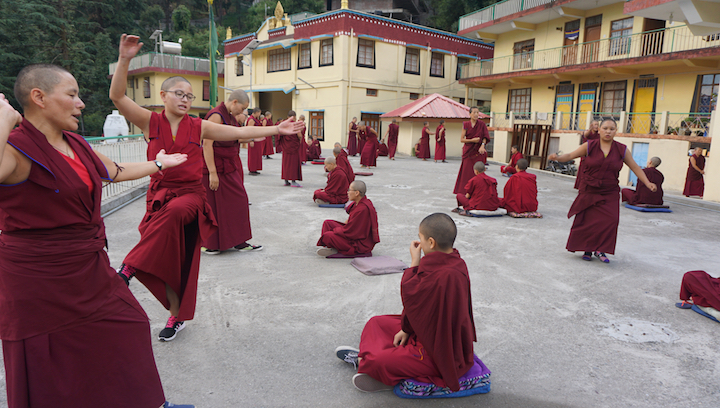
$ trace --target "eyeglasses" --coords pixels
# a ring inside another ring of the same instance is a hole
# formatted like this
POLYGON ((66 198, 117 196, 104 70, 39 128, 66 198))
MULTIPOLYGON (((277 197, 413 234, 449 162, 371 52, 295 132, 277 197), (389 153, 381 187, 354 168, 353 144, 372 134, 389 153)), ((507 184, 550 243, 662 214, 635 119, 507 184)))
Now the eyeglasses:
POLYGON ((173 90, 168 90, 164 92, 169 92, 174 93, 177 98, 181 100, 185 98, 187 98, 188 101, 192 102, 197 98, 191 93, 184 93, 183 91, 179 90, 171 91, 173 90))

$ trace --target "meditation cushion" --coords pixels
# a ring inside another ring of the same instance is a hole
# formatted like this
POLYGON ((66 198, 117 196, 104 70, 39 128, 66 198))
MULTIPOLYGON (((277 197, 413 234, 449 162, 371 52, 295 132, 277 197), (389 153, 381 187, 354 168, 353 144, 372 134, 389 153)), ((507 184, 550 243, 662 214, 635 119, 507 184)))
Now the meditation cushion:
POLYGON ((498 209, 494 211, 480 210, 469 210, 468 212, 474 217, 498 217, 507 214, 507 211, 503 208, 498 208, 498 209))
POLYGON ((542 214, 541 214, 537 212, 525 212, 521 213, 513 212, 508 212, 508 216, 515 218, 543 218, 542 214))
POLYGON ((440 387, 434 384, 424 382, 414 379, 403 380, 394 387, 393 391, 399 397, 413 399, 450 398, 463 397, 478 394, 489 393, 491 384, 490 379, 491 372, 476 355, 474 357, 475 363, 466 374, 459 378, 460 390, 455 392, 446 387, 440 387))
POLYGON ((354 174, 357 176, 371 176, 374 174, 371 172, 355 172, 354 174))
POLYGON ((720 322, 718 319, 702 310, 701 308, 696 305, 692 305, 691 309, 699 314, 708 318, 716 322, 720 323, 720 322))
POLYGON ((345 204, 319 204, 318 207, 325 208, 344 208, 345 206, 345 204))
POLYGON ((331 255, 330 255, 325 258, 334 259, 340 259, 357 258, 372 257, 372 253, 359 254, 349 255, 342 254, 338 252, 338 253, 331 255))
POLYGON ((313 160, 311 163, 315 165, 324 165, 324 159, 322 160, 316 159, 318 160, 313 160))
POLYGON ((632 205, 625 203, 625 207, 630 209, 642 212, 664 212, 669 213, 673 211, 666 206, 652 206, 654 207, 638 206, 632 205))
POLYGON ((403 262, 395 258, 387 256, 378 256, 374 257, 371 257, 353 260, 350 264, 362 273, 366 275, 380 275, 403 272, 408 266, 403 262))

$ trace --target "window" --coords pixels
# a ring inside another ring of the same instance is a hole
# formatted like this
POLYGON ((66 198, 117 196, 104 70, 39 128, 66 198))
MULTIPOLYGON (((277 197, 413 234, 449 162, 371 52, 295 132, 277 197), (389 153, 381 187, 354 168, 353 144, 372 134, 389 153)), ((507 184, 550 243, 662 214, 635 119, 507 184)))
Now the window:
POLYGON ((459 103, 464 104, 465 104, 465 98, 459 98, 459 103))
POLYGON ((375 48, 374 45, 374 41, 362 39, 358 39, 358 47, 357 66, 375 68, 374 53, 375 48))
POLYGON ((602 112, 609 113, 618 114, 613 116, 617 117, 624 108, 626 96, 626 81, 619 81, 615 82, 607 82, 603 84, 602 99, 602 112))
POLYGON ((371 96, 376 97, 378 93, 378 90, 376 89, 366 89, 366 96, 371 96))
POLYGON ((329 39, 325 39, 321 41, 321 45, 320 60, 319 65, 324 66, 333 65, 333 39, 331 38, 329 39))
POLYGON ((150 98, 151 96, 150 83, 150 77, 144 77, 143 82, 143 88, 144 98, 150 98))
POLYGON ((509 96, 508 107, 508 112, 513 112, 516 114, 522 114, 521 117, 528 116, 531 108, 531 88, 526 88, 524 89, 516 89, 510 90, 509 96))
POLYGON ((420 50, 415 48, 406 48, 405 65, 404 72, 407 73, 420 75, 420 66, 419 62, 420 54, 420 50))
POLYGON ((267 72, 274 72, 290 70, 291 68, 290 58, 291 58, 291 49, 275 49, 268 52, 268 65, 267 72))
POLYGON ((236 60, 236 66, 235 75, 238 76, 242 76, 243 74, 244 65, 243 64, 243 58, 240 56, 238 56, 236 60))
POLYGON ((417 93, 410 93, 409 95, 409 99, 411 100, 415 100, 419 99, 419 94, 417 93))
POLYGON ((311 43, 304 43, 300 44, 299 51, 298 69, 311 68, 311 43))
POLYGON ((468 64, 470 61, 468 58, 458 57, 456 75, 456 80, 459 80, 462 76, 462 69, 464 64, 468 64))
POLYGON ((716 109, 718 102, 718 95, 720 92, 720 74, 711 74, 707 75, 700 75, 698 78, 698 89, 694 112, 698 112, 709 113, 716 109))
POLYGON ((314 111, 310 112, 310 116, 309 137, 317 136, 319 140, 324 140, 324 112, 320 111, 314 111))
POLYGON ((514 48, 513 69, 521 69, 532 68, 534 47, 534 39, 525 41, 514 43, 514 48))
POLYGON ((444 77, 444 54, 440 53, 433 52, 432 54, 430 72, 430 76, 437 77, 444 77))
POLYGON ((611 23, 609 54, 611 56, 627 54, 630 52, 631 38, 633 22, 633 17, 632 17, 621 20, 616 20, 611 23))
POLYGON ((203 101, 209 101, 210 99, 210 81, 208 80, 204 80, 203 83, 203 101))

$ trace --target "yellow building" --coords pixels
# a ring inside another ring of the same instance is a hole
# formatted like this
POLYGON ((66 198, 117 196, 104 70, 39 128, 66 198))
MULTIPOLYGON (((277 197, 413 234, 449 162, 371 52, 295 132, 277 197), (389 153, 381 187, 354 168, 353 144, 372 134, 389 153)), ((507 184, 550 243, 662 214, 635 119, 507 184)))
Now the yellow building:
MULTIPOLYGON (((684 15, 677 0, 609 0, 590 2, 579 0, 506 0, 460 18, 460 35, 495 43, 494 58, 469 63, 461 67, 461 83, 472 89, 479 88, 492 90, 490 131, 494 131, 494 151, 496 160, 507 162, 514 124, 541 124, 551 126, 552 132, 547 151, 573 151, 580 143, 578 132, 587 129, 591 120, 611 117, 619 122, 618 141, 627 145, 640 165, 644 166, 648 157, 661 156, 666 189, 682 191, 688 160, 688 149, 697 146, 709 149, 713 127, 720 119, 711 122, 720 86, 720 14, 716 3, 705 1, 686 2, 699 11, 714 3, 704 21, 689 11, 684 15)), ((621 184, 631 184, 633 180, 626 167, 621 174, 621 184)))
MULTIPOLYGON (((160 96, 160 92, 163 81, 172 76, 182 76, 190 82, 196 98, 188 113, 202 118, 210 109, 210 67, 208 59, 195 58, 169 54, 150 52, 145 54, 137 56, 130 61, 126 94, 142 107, 157 112, 162 111, 164 107, 160 96)), ((218 86, 224 86, 224 62, 218 60, 218 86)), ((115 73, 117 63, 112 63, 109 67, 110 77, 115 73)), ((137 134, 141 131, 132 124, 129 124, 131 134, 137 134)))
POLYGON ((252 106, 271 111, 274 119, 285 118, 290 109, 306 116, 309 133, 329 143, 339 142, 346 145, 349 123, 353 117, 366 121, 380 133, 385 132, 378 116, 429 94, 438 93, 468 105, 481 105, 490 100, 490 90, 468 89, 458 83, 458 66, 469 61, 492 57, 492 47, 478 40, 470 40, 457 35, 368 13, 342 9, 299 19, 285 15, 281 11, 264 22, 257 32, 234 37, 225 41, 226 86, 231 89, 243 89, 252 93, 252 106))

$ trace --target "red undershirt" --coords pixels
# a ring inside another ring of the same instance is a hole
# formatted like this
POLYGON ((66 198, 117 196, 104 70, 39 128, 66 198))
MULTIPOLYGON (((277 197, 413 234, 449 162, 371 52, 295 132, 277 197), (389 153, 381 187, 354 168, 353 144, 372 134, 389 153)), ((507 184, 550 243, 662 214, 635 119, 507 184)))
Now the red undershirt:
POLYGON ((86 185, 91 195, 94 191, 94 186, 88 172, 86 168, 81 161, 75 151, 71 148, 74 158, 62 154, 63 157, 86 185))

